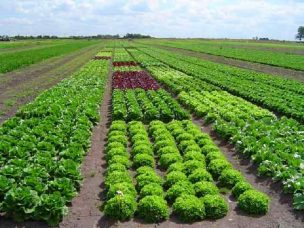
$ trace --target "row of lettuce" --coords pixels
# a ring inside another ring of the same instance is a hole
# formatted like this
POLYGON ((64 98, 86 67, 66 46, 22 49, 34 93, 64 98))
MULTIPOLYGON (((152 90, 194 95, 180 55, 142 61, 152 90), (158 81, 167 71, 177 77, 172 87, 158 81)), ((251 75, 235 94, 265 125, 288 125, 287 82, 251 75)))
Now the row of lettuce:
POLYGON ((80 166, 89 147, 92 128, 99 120, 99 106, 103 98, 104 88, 106 87, 109 61, 98 60, 89 62, 69 78, 64 80, 57 85, 41 94, 32 102, 20 109, 14 117, 3 123, 0 129, 0 198, 1 202, 0 207, 1 213, 18 221, 29 220, 42 220, 52 225, 56 225, 68 211, 67 206, 80 188, 82 177, 80 171, 80 166))
POLYGON ((304 122, 304 87, 303 83, 293 80, 285 79, 252 71, 215 63, 198 58, 185 55, 156 48, 144 47, 139 46, 139 50, 135 49, 129 49, 131 53, 137 54, 139 51, 148 55, 157 60, 151 61, 143 61, 143 64, 151 65, 156 61, 169 66, 188 75, 195 77, 196 79, 218 87, 229 92, 234 95, 239 96, 249 101, 286 116, 294 118, 301 122, 304 122))
POLYGON ((106 194, 106 202, 104 206, 104 211, 106 215, 115 219, 124 220, 131 219, 134 215, 143 219, 147 222, 158 222, 168 219, 170 214, 169 206, 172 206, 172 214, 184 222, 190 222, 199 221, 206 218, 213 219, 223 218, 228 212, 229 206, 227 201, 220 193, 219 187, 230 189, 237 202, 240 209, 249 214, 266 214, 269 207, 269 198, 264 194, 254 189, 239 171, 235 170, 209 136, 203 133, 189 120, 179 121, 175 120, 167 124, 158 120, 152 121, 149 125, 149 132, 147 132, 145 125, 139 121, 126 122, 118 120, 112 122, 108 134, 108 140, 106 149, 107 169, 105 178, 106 194), (164 178, 156 171, 157 163, 165 174, 164 178), (132 170, 136 171, 133 179, 132 170), (131 146, 128 152, 129 141, 131 146))
MULTIPOLYGON (((245 177, 230 164, 217 146, 213 143, 212 139, 189 120, 189 114, 163 89, 152 90, 141 88, 134 89, 114 89, 112 96, 112 123, 108 132, 107 143, 105 151, 107 164, 107 169, 105 175, 105 184, 106 198, 103 207, 106 216, 120 220, 127 220, 135 216, 151 223, 161 222, 168 219, 171 214, 184 222, 193 222, 205 219, 216 219, 224 217, 229 212, 229 205, 226 198, 220 192, 221 187, 229 189, 237 202, 239 208, 249 214, 264 214, 268 212, 270 200, 266 195, 256 190, 246 181, 245 177)), ((129 54, 123 49, 116 49, 114 57, 114 72, 119 72, 118 68, 122 66, 136 66, 131 58, 127 55, 125 65, 121 56, 129 54), (115 65, 115 56, 118 51, 119 56, 115 65)))
POLYGON ((199 41, 185 40, 151 40, 141 41, 141 42, 146 44, 161 45, 175 48, 184 49, 196 52, 200 52, 215 55, 236 59, 276 66, 293 69, 300 70, 304 70, 303 63, 304 59, 303 55, 294 54, 275 51, 265 50, 257 50, 250 48, 231 47, 231 46, 224 44, 219 45, 214 42, 199 41))
MULTIPOLYGON (((282 181, 284 188, 284 192, 294 194, 293 204, 295 209, 304 209, 304 177, 303 173, 304 161, 304 147, 303 143, 304 139, 304 129, 303 125, 293 119, 284 117, 277 117, 271 112, 265 109, 259 107, 241 98, 221 90, 219 86, 209 83, 205 80, 200 81, 200 76, 195 77, 165 65, 167 63, 178 66, 179 62, 174 58, 158 53, 158 59, 154 58, 150 55, 151 51, 147 49, 140 49, 144 52, 134 49, 128 49, 138 62, 142 62, 148 71, 169 90, 178 96, 178 100, 186 107, 199 117, 204 118, 205 121, 212 124, 213 128, 222 138, 230 141, 237 149, 241 153, 251 158, 254 163, 258 165, 259 174, 272 177, 274 181, 282 181), (152 57, 151 65, 147 64, 152 57), (148 56, 145 52, 149 52, 148 56)), ((247 88, 248 93, 253 93, 252 89, 247 88)), ((210 77, 211 81, 215 77, 210 77)))

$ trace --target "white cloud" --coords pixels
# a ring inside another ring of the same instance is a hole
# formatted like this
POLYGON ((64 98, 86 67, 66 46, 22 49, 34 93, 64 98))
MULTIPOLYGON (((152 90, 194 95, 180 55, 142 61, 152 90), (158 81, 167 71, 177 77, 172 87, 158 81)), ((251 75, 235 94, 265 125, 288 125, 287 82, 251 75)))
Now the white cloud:
POLYGON ((109 0, 39 0, 1 0, 0 11, 4 13, 0 14, 1 34, 36 34, 76 35, 117 33, 122 34, 129 32, 145 33, 160 37, 216 37, 249 38, 256 36, 266 36, 271 38, 288 39, 293 39, 298 25, 304 25, 304 2, 294 0, 212 0, 140 0, 109 0))

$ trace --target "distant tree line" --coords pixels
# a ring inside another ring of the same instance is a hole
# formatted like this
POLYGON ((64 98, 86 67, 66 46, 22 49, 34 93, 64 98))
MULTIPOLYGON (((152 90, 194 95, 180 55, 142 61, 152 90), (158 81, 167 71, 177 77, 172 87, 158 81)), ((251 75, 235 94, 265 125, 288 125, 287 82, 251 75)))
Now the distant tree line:
POLYGON ((31 36, 18 35, 14 36, 0 35, 0 41, 20 40, 35 39, 126 39, 145 38, 151 38, 151 36, 150 35, 146 35, 138 34, 127 33, 127 34, 123 36, 118 35, 104 35, 84 36, 71 36, 65 37, 45 35, 31 36))

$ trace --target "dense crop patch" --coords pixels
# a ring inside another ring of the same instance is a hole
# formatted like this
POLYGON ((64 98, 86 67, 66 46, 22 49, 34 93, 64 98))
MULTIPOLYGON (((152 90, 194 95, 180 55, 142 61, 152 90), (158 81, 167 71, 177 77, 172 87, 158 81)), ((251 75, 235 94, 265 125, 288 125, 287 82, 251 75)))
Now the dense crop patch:
MULTIPOLYGON (((259 105, 262 105, 270 109, 296 119, 302 122, 304 118, 303 110, 304 106, 304 97, 303 95, 304 87, 302 83, 272 76, 273 77, 258 73, 227 66, 197 59, 193 57, 189 57, 179 54, 161 50, 156 48, 142 48, 141 50, 173 68, 183 72, 188 75, 193 76, 196 80, 199 79, 208 84, 211 84, 259 105)), ((132 54, 134 49, 129 49, 132 54)), ((136 58, 136 52, 134 52, 134 57, 136 58)))
POLYGON ((146 91, 142 89, 128 90, 121 90, 115 89, 113 92, 112 104, 113 108, 112 115, 112 119, 117 120, 126 120, 124 121, 140 120, 146 122, 158 119, 165 121, 169 121, 173 119, 185 119, 189 118, 189 114, 182 108, 180 106, 167 92, 161 89, 156 91, 152 90, 148 90, 146 91))
POLYGON ((65 43, 53 46, 46 47, 38 49, 32 49, 16 52, 4 53, 0 54, 0 73, 4 73, 12 71, 41 61, 49 58, 65 54, 70 53, 76 50, 98 43, 94 41, 72 41, 74 42, 65 43))
MULTIPOLYGON (((158 39, 157 44, 161 44, 167 46, 181 48, 189 50, 211 54, 216 55, 237 59, 245 60, 247 61, 260 63, 277 66, 294 69, 300 70, 304 70, 303 64, 304 60, 304 57, 301 55, 286 53, 281 52, 281 53, 269 51, 255 50, 252 49, 234 48, 224 45, 218 45, 204 42, 180 41, 159 41, 158 39)), ((153 45, 154 41, 153 40, 149 40, 148 43, 153 45)))
MULTIPOLYGON (((246 155, 259 165, 258 171, 262 175, 272 176, 275 181, 281 180, 284 185, 284 191, 294 193, 294 207, 298 209, 302 208, 303 202, 302 197, 304 192, 302 168, 303 164, 303 126, 294 120, 283 117, 279 118, 269 111, 258 107, 240 98, 223 91, 219 91, 219 87, 214 88, 213 83, 208 84, 208 80, 213 80, 214 78, 207 79, 202 85, 203 92, 193 85, 198 83, 198 79, 182 73, 167 67, 153 65, 155 66, 147 66, 147 68, 157 80, 166 85, 170 90, 179 95, 179 100, 187 107, 199 117, 204 118, 206 123, 213 123, 214 128, 221 137, 229 140, 237 147, 238 151, 246 155)), ((174 62, 177 67, 176 60, 166 57, 166 60, 174 62)), ((253 92, 247 89, 246 92, 253 92)))
POLYGON ((102 99, 108 68, 108 61, 91 61, 69 79, 63 81, 56 86, 37 97, 35 101, 21 108, 15 117, 5 122, 0 128, 0 137, 1 167, 0 171, 1 189, 0 197, 2 202, 0 207, 0 211, 6 215, 18 221, 29 219, 43 220, 55 226, 67 212, 66 204, 70 202, 79 189, 82 179, 79 168, 85 154, 90 145, 90 138, 93 125, 97 123, 99 119, 98 107, 102 99))
POLYGON ((147 72, 143 71, 138 71, 132 72, 134 71, 128 72, 122 72, 118 71, 113 74, 113 88, 118 89, 130 89, 141 88, 147 90, 156 90, 160 88, 158 84, 147 72))

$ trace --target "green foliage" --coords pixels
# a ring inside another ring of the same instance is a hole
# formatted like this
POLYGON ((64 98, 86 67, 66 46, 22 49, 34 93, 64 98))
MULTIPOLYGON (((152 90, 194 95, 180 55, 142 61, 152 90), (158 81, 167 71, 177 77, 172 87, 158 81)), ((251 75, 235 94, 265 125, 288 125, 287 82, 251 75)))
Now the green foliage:
POLYGON ((224 170, 223 170, 220 177, 219 178, 219 182, 220 186, 226 187, 230 189, 234 187, 236 183, 237 183, 244 180, 244 178, 241 172, 229 168, 224 170))
POLYGON ((137 208, 137 204, 135 199, 133 196, 126 194, 119 194, 114 197, 108 200, 105 205, 104 210, 105 215, 114 219, 121 220, 123 221, 132 218, 137 208))
POLYGON ((237 198, 246 191, 249 190, 253 189, 253 187, 248 182, 244 181, 239 181, 239 182, 235 184, 236 185, 232 188, 232 192, 233 196, 237 198))
POLYGON ((192 160, 199 161, 203 161, 204 163, 205 159, 204 155, 201 154, 201 152, 193 151, 187 151, 184 155, 183 160, 184 158, 184 161, 192 160))
POLYGON ((189 175, 195 171, 195 170, 200 168, 203 169, 206 167, 204 162, 202 161, 191 160, 184 162, 184 170, 187 175, 189 175))
POLYGON ((133 183, 127 182, 117 182, 119 183, 111 184, 108 191, 107 192, 107 199, 109 199, 115 197, 117 195, 121 194, 125 195, 129 195, 135 198, 136 198, 137 193, 134 187, 133 183))
POLYGON ((216 219, 218 219, 224 217, 228 212, 228 204, 224 198, 222 196, 218 195, 207 195, 202 198, 202 202, 203 201, 205 207, 206 215, 207 218, 216 219))
POLYGON ((196 197, 192 195, 188 195, 184 194, 179 197, 176 200, 173 205, 173 213, 177 215, 180 220, 184 222, 193 222, 201 220, 205 218, 206 214, 203 202, 196 197))
POLYGON ((133 161, 133 167, 136 168, 143 166, 145 166, 154 167, 155 165, 154 157, 150 155, 146 154, 138 154, 134 156, 133 161))
POLYGON ((132 180, 127 171, 114 171, 112 172, 107 174, 107 176, 105 178, 105 184, 106 188, 108 188, 112 185, 114 184, 123 182, 132 183, 132 180))
POLYGON ((219 190, 215 184, 211 182, 207 181, 199 181, 194 184, 195 195, 198 197, 202 197, 206 195, 215 195, 219 193, 219 190))
POLYGON ((179 171, 173 171, 169 173, 168 173, 165 178, 165 184, 164 182, 165 187, 169 188, 174 184, 180 181, 187 181, 187 177, 183 172, 179 171))
POLYGON ((121 164, 125 166, 127 168, 131 167, 131 163, 129 159, 127 158, 129 157, 118 155, 113 156, 109 161, 108 159, 108 164, 109 166, 113 164, 121 164))
POLYGON ((269 205, 270 201, 269 197, 263 193, 260 192, 255 190, 247 190, 239 196, 238 200, 238 204, 237 204, 240 209, 249 214, 265 214, 267 213, 269 209, 269 205))
POLYGON ((156 183, 150 183, 152 184, 148 184, 144 186, 143 187, 140 191, 140 197, 142 198, 149 195, 163 196, 164 194, 162 186, 156 183))
POLYGON ((189 181, 179 181, 169 188, 166 193, 166 199, 170 202, 174 202, 176 198, 184 194, 189 195, 195 195, 195 193, 194 189, 192 185, 189 181))
POLYGON ((167 172, 168 173, 175 171, 178 171, 183 172, 184 170, 184 164, 181 162, 177 162, 172 164, 168 167, 167 172))
POLYGON ((138 176, 142 174, 144 174, 155 173, 155 172, 154 168, 153 168, 149 166, 142 166, 136 169, 136 176, 138 176))
POLYGON ((207 168, 208 170, 216 180, 221 174, 223 170, 228 168, 232 168, 232 166, 228 161, 221 159, 213 159, 209 164, 207 168))
POLYGON ((167 205, 167 203, 161 196, 151 195, 143 198, 139 201, 138 206, 138 213, 139 217, 143 218, 145 221, 154 223, 159 222, 165 220, 169 218, 169 209, 167 205))
POLYGON ((162 168, 166 169, 172 164, 177 162, 181 162, 182 160, 182 158, 180 154, 174 153, 167 153, 169 154, 164 154, 160 156, 159 162, 162 168))
POLYGON ((211 175, 208 171, 203 168, 197 168, 199 169, 195 169, 188 177, 189 181, 192 181, 190 182, 194 183, 202 181, 213 181, 213 179, 211 175))
POLYGON ((155 183, 161 185, 162 185, 162 178, 155 173, 147 173, 139 175, 136 178, 138 190, 140 190, 146 185, 151 183, 155 183))

